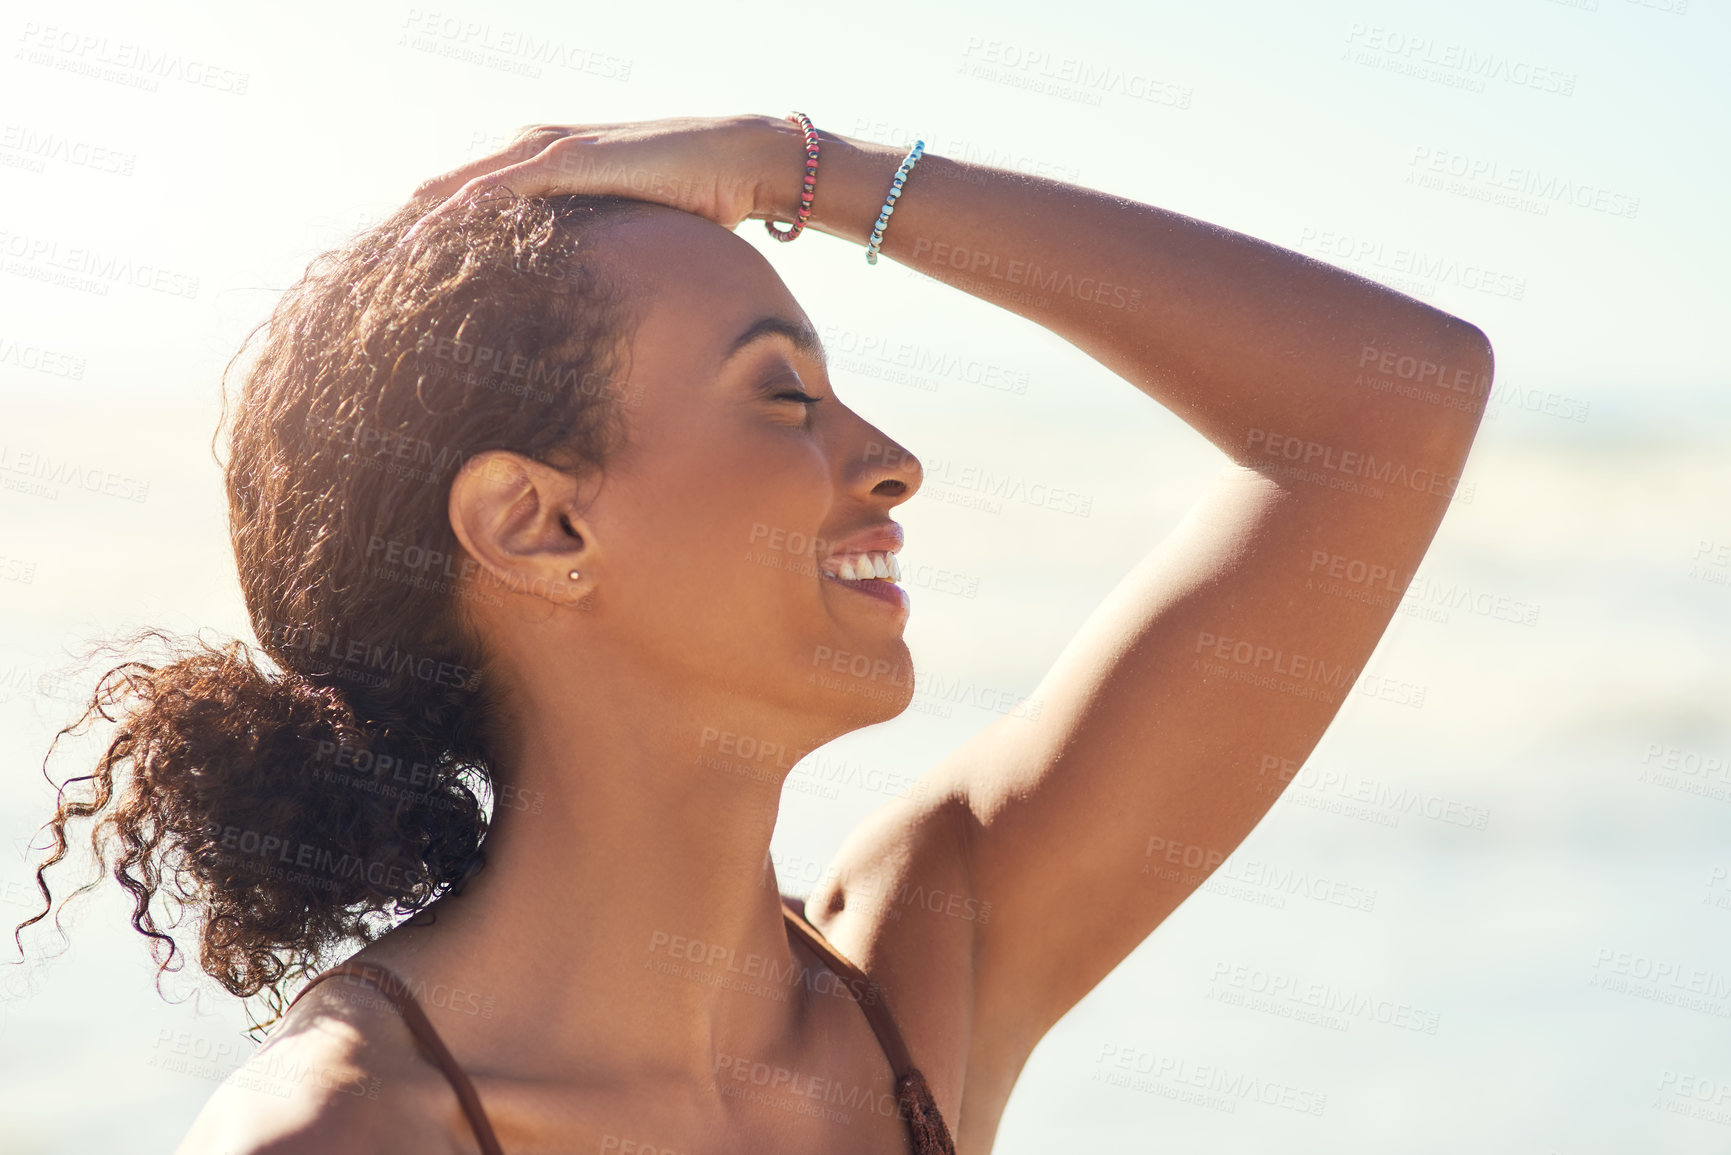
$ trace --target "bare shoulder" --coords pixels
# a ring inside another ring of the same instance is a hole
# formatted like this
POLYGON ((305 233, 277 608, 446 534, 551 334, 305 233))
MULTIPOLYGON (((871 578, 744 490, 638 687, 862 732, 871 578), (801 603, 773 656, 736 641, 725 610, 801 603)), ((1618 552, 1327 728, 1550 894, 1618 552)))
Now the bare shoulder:
POLYGON ((971 816, 965 798, 935 797, 922 792, 887 803, 865 819, 845 841, 807 901, 806 917, 839 949, 886 987, 907 985, 915 996, 934 966, 947 969, 958 964, 957 949, 965 950, 973 925, 984 914, 972 900, 967 874, 966 838, 971 816))
POLYGON ((437 1070, 418 1057, 413 1038, 388 1001, 365 988, 328 979, 302 998, 247 1062, 222 1083, 196 1119, 174 1155, 347 1155, 351 1153, 442 1152, 459 1150, 450 1127, 455 1100, 437 1070))

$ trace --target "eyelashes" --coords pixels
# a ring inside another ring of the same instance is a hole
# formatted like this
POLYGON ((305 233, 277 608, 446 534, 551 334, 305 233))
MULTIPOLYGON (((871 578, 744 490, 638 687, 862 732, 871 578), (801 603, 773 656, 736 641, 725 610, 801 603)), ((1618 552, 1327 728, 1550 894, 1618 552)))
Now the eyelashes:
POLYGON ((764 390, 771 401, 793 401, 809 407, 818 403, 822 399, 805 391, 803 381, 795 372, 783 372, 777 374, 764 384, 764 390))
POLYGON ((807 391, 805 380, 795 367, 784 359, 779 360, 760 381, 758 388, 758 396, 767 401, 778 405, 792 402, 801 405, 803 414, 809 414, 824 398, 807 391))

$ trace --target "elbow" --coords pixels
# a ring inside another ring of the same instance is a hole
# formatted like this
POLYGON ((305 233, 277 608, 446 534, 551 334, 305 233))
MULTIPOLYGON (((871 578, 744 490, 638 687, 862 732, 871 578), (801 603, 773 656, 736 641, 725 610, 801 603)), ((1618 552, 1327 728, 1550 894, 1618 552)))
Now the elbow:
POLYGON ((1455 398, 1444 409, 1452 418, 1441 422, 1443 436, 1452 443, 1452 454, 1463 460, 1469 452, 1489 406, 1495 370, 1494 349, 1488 336, 1478 326, 1451 316, 1446 351, 1454 365, 1445 396, 1455 398))
POLYGON ((1418 373, 1426 379, 1425 403, 1407 410, 1414 419, 1406 428, 1414 441, 1408 448, 1419 456, 1457 466, 1465 462, 1490 404, 1495 367, 1494 351, 1490 339, 1480 328, 1451 314, 1438 312, 1421 347, 1428 349, 1429 360, 1422 362, 1418 373))
POLYGON ((1494 350, 1488 336, 1477 326, 1457 318, 1455 322, 1457 339, 1462 343, 1464 362, 1471 367, 1476 377, 1481 377, 1487 392, 1494 375, 1494 350))
POLYGON ((1439 312, 1440 326, 1433 340, 1433 346, 1446 367, 1440 370, 1436 383, 1445 386, 1445 391, 1470 400, 1469 404, 1457 407, 1481 416, 1488 401, 1495 370, 1494 350, 1487 334, 1477 326, 1452 314, 1439 312))
POLYGON ((1487 389, 1494 372, 1494 352, 1490 339, 1484 331, 1472 323, 1450 313, 1433 309, 1433 329, 1435 345, 1457 369, 1468 372, 1487 389))
POLYGON ((1473 404, 1469 410, 1474 416, 1473 426, 1475 431, 1488 406, 1495 372, 1494 350, 1489 338, 1482 330, 1468 322, 1457 320, 1455 339, 1459 348, 1460 366, 1465 370, 1472 385, 1473 404))

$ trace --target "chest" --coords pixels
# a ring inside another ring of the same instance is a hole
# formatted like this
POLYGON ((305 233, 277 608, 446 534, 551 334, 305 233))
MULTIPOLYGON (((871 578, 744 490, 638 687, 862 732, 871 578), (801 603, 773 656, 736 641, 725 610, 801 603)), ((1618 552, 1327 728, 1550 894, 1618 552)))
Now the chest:
POLYGON ((889 1066, 868 1031, 864 1039, 838 1031, 839 1036, 794 1055, 718 1055, 715 1086, 702 1092, 644 1083, 605 1092, 538 1091, 520 1084, 478 1087, 505 1150, 512 1155, 565 1155, 576 1150, 609 1155, 859 1155, 913 1155, 889 1066))

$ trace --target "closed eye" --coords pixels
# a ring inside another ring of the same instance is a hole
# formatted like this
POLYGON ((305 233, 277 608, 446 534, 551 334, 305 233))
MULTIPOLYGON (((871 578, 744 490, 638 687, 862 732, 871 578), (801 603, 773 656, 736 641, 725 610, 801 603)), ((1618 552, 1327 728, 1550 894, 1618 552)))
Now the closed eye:
POLYGON ((821 398, 811 396, 801 391, 784 391, 774 395, 772 399, 795 401, 805 405, 813 405, 821 401, 821 398))

